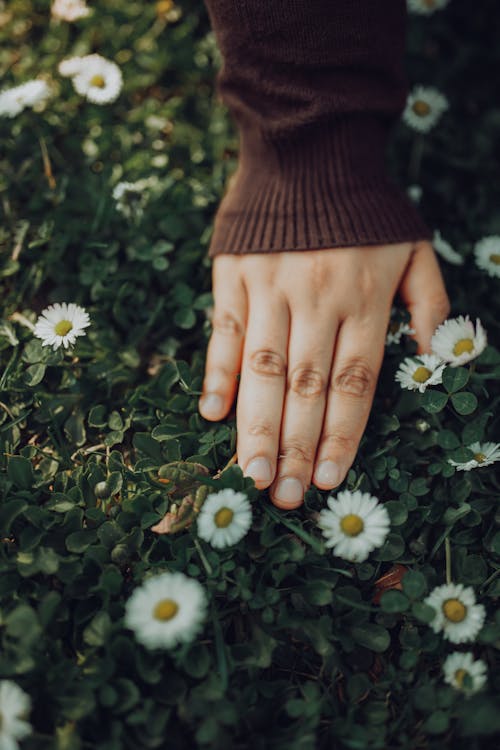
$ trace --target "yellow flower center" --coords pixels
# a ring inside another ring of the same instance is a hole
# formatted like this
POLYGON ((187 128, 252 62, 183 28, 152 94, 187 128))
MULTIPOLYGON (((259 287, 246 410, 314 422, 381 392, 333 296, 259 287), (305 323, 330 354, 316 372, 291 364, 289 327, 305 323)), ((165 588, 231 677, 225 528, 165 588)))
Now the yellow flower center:
POLYGON ((500 263, 500 253, 494 253, 490 255, 490 261, 495 264, 499 265, 500 263))
POLYGON ((363 521, 361 517, 355 514, 348 514, 342 518, 340 524, 341 528, 344 532, 346 534, 350 536, 356 536, 363 530, 364 526, 363 521))
POLYGON ((231 522, 233 518, 234 514, 232 510, 226 507, 223 507, 215 514, 214 519, 216 525, 220 528, 224 528, 228 526, 231 522))
POLYGON ((167 14, 174 6, 173 0, 160 0, 156 4, 156 11, 158 15, 167 14))
POLYGON ((470 338, 465 338, 457 341, 453 349, 453 353, 458 356, 465 352, 469 353, 473 351, 474 345, 474 341, 470 338))
POLYGON ((171 619, 175 616, 179 609, 178 605, 174 600, 168 599, 163 599, 157 603, 155 607, 153 612, 153 616, 157 619, 162 621, 166 621, 171 619))
POLYGON ((424 366, 417 367, 412 376, 413 380, 417 382, 422 383, 426 382, 432 374, 431 370, 424 366))
POLYGON ((447 619, 453 622, 461 622, 465 617, 467 610, 465 606, 460 600, 453 598, 447 600, 443 603, 442 608, 444 614, 447 619))
POLYGON ((479 453, 481 452, 474 454, 474 459, 479 463, 481 463, 485 461, 487 457, 486 456, 484 453, 479 453))
POLYGON ((456 683, 461 687, 464 679, 467 674, 467 673, 466 669, 461 668, 457 670, 456 669, 454 676, 456 683))
POLYGON ((413 103, 412 108, 415 114, 419 116, 425 116, 429 114, 431 110, 430 106, 426 101, 418 100, 413 103))
POLYGON ((90 85, 94 87, 103 88, 105 87, 105 80, 102 75, 96 74, 90 80, 90 85))
POLYGON ((65 336, 68 332, 72 330, 73 326, 72 322, 67 320, 61 320, 56 324, 55 329, 55 333, 59 336, 65 336))

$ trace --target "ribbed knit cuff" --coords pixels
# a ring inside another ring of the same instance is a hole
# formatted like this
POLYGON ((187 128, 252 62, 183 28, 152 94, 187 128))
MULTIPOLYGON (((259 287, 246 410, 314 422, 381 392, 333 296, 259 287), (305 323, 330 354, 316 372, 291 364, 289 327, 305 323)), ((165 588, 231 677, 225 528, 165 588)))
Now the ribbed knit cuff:
POLYGON ((361 114, 342 118, 335 122, 309 124, 290 136, 265 133, 247 125, 240 127, 239 161, 217 210, 208 255, 297 250, 380 244, 431 239, 432 233, 423 221, 406 194, 387 177, 385 166, 387 129, 378 117, 361 114))

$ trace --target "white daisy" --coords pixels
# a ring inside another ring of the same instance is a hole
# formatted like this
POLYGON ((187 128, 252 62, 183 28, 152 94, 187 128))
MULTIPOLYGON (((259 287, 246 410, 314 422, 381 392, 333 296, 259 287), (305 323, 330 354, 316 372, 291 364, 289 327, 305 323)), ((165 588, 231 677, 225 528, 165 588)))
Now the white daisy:
POLYGON ((443 664, 443 668, 444 680, 454 688, 467 694, 471 694, 480 690, 485 684, 487 680, 487 664, 481 659, 474 660, 472 652, 463 653, 456 651, 447 656, 443 664), (467 675, 470 679, 472 684, 468 686, 463 682, 467 675))
POLYGON ((150 190, 159 186, 159 179, 155 176, 138 180, 134 182, 122 181, 116 184, 113 190, 112 194, 116 204, 116 210, 127 218, 139 218, 143 215, 143 210, 149 198, 150 190))
POLYGON ((484 238, 477 242, 474 248, 475 259, 478 267, 486 272, 492 277, 500 277, 500 235, 493 235, 484 238))
POLYGON ((424 599, 424 603, 429 605, 435 609, 436 613, 434 618, 430 624, 435 632, 442 631, 445 638, 455 643, 473 640, 482 628, 486 614, 485 607, 481 604, 476 604, 474 591, 472 587, 466 587, 460 583, 456 584, 451 583, 438 586, 424 599))
POLYGON ((424 15, 428 15, 442 9, 448 5, 449 0, 407 0, 408 9, 411 13, 424 15))
POLYGON ((461 265, 464 263, 464 259, 462 255, 453 249, 451 245, 443 238, 439 230, 435 230, 432 243, 436 253, 449 262, 455 265, 461 265))
POLYGON ((171 648, 182 642, 192 641, 202 628, 207 613, 208 601, 206 593, 202 585, 195 579, 189 577, 178 570, 177 572, 164 572, 148 578, 140 587, 136 588, 125 604, 124 625, 135 632, 135 638, 148 648, 171 648))
POLYGON ((0 746, 1 750, 17 750, 20 746, 18 741, 32 733, 32 727, 27 718, 31 708, 31 697, 16 683, 7 679, 2 679, 0 682, 0 746))
POLYGON ((45 101, 51 94, 50 88, 46 82, 38 79, 35 79, 5 90, 0 93, 0 116, 15 117, 26 107, 33 107, 45 101))
POLYGON ((208 494, 197 518, 197 531, 199 536, 214 547, 222 548, 236 544, 247 534, 252 522, 252 510, 246 494, 234 490, 230 488, 225 488, 216 493, 208 494))
POLYGON ((55 351, 62 343, 67 349, 70 344, 74 344, 77 336, 85 335, 86 333, 83 329, 90 325, 89 316, 85 309, 73 303, 55 303, 42 311, 35 324, 34 335, 44 340, 42 346, 52 345, 55 351))
POLYGON ((400 365, 398 370, 395 375, 395 380, 400 383, 401 387, 411 390, 419 390, 422 394, 428 386, 439 384, 442 382, 442 375, 446 365, 442 361, 437 355, 423 353, 414 358, 406 358, 400 365))
POLYGON ((416 85, 408 96, 405 108, 402 117, 405 123, 410 127, 420 132, 425 133, 432 129, 449 106, 447 99, 443 94, 433 87, 425 87, 421 85, 416 85))
POLYGON ((363 562, 373 549, 382 546, 390 529, 390 519, 386 508, 380 504, 376 497, 358 490, 352 492, 345 490, 338 493, 336 499, 331 495, 326 499, 330 510, 323 508, 318 515, 318 524, 327 540, 326 547, 333 547, 333 554, 344 559, 354 562, 363 562))
POLYGON ((431 339, 431 351, 453 367, 462 365, 477 357, 485 348, 487 344, 487 335, 479 319, 476 319, 476 330, 469 316, 460 315, 456 318, 446 320, 437 327, 431 339))
POLYGON ((466 462, 457 462, 450 458, 448 462, 454 466, 457 471, 467 471, 482 466, 486 466, 494 463, 500 459, 500 443, 487 442, 483 443, 475 442, 466 447, 473 452, 474 456, 472 459, 466 462))
POLYGON ((123 78, 119 65, 97 54, 92 54, 86 56, 69 58, 60 62, 58 69, 61 75, 71 77, 75 90, 90 101, 99 104, 105 104, 114 101, 120 94, 123 83, 123 78))
POLYGON ((54 0, 54 1, 51 7, 51 14, 54 18, 70 22, 86 17, 91 13, 91 9, 86 4, 85 0, 54 0))
POLYGON ((414 203, 420 203, 421 198, 423 193, 422 187, 416 184, 408 186, 406 193, 414 203))
POLYGON ((406 323, 396 321, 392 321, 389 325, 388 332, 386 338, 386 345, 395 344, 399 344, 403 335, 414 334, 417 332, 406 323))

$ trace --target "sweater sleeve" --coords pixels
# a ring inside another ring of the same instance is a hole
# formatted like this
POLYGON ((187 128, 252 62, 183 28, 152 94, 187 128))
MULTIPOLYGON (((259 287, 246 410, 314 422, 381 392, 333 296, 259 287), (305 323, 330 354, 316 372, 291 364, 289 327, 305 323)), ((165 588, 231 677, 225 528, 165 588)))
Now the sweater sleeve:
POLYGON ((385 166, 385 151, 390 128, 403 110, 407 94, 403 65, 405 45, 406 0, 249 0, 204 0, 223 61, 216 80, 216 94, 228 108, 239 133, 238 168, 230 178, 217 211, 208 253, 210 258, 222 253, 237 254, 286 250, 301 250, 390 243, 431 238, 431 233, 404 192, 389 179, 385 166))

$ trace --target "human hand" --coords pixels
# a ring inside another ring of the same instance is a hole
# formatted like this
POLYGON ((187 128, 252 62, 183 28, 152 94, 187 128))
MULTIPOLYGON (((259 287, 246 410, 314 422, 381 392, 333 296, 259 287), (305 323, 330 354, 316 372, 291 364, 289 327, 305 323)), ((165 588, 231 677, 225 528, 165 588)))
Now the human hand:
POLYGON ((409 310, 419 353, 430 351, 430 339, 436 327, 449 315, 450 305, 436 256, 430 243, 426 242, 311 250, 219 255, 214 258, 212 269, 214 304, 211 337, 208 346, 200 412, 207 420, 222 420, 231 408, 237 388, 236 374, 241 373, 237 401, 237 457, 245 476, 252 476, 259 490, 270 486, 271 501, 279 508, 292 509, 300 506, 312 479, 319 489, 328 490, 340 485, 353 462, 368 419, 384 354, 385 341, 393 298, 397 290, 409 310))

